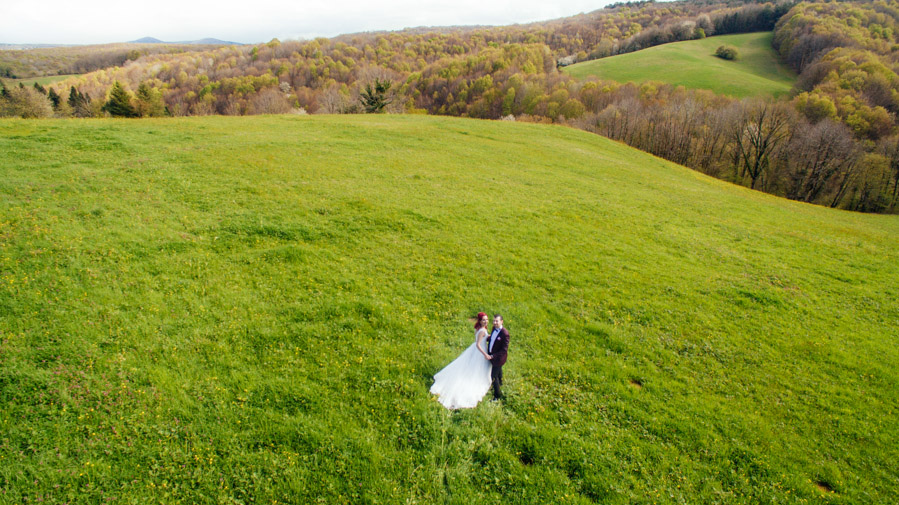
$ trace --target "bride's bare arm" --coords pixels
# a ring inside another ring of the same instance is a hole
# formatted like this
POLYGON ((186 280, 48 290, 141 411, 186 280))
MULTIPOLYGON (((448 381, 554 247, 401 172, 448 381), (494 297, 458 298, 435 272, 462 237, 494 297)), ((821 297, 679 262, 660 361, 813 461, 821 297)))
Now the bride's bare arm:
POLYGON ((482 345, 487 335, 487 331, 482 331, 478 333, 476 341, 476 345, 478 349, 482 354, 485 358, 489 360, 489 355, 485 351, 482 345))

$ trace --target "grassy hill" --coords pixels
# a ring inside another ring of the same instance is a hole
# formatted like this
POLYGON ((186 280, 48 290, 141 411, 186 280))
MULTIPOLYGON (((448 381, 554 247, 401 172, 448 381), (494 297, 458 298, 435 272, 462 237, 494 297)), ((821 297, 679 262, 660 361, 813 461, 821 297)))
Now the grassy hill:
POLYGON ((793 202, 727 184, 591 134, 564 127, 419 116, 259 116, 142 120, 0 120, 0 490, 3 503, 332 503, 887 503, 899 493, 896 413, 899 406, 899 218, 844 212, 793 202), (428 393, 432 375, 466 347, 473 336, 468 317, 480 310, 504 314, 512 335, 504 406, 484 402, 471 411, 447 412, 428 393))
POLYGON ((21 83, 26 86, 33 86, 36 82, 44 86, 47 86, 67 79, 73 77, 77 77, 77 74, 72 74, 68 75, 49 76, 18 79, 4 80, 11 85, 17 85, 21 83))
POLYGON ((566 67, 562 70, 577 78, 591 76, 622 82, 661 81, 690 88, 707 89, 718 93, 739 97, 769 95, 775 96, 788 92, 795 81, 795 73, 780 62, 777 53, 771 48, 772 32, 766 32, 719 36, 696 40, 672 43, 649 48, 639 51, 581 63, 566 67), (727 61, 713 55, 719 45, 730 45, 738 48, 741 58, 735 61, 727 61))

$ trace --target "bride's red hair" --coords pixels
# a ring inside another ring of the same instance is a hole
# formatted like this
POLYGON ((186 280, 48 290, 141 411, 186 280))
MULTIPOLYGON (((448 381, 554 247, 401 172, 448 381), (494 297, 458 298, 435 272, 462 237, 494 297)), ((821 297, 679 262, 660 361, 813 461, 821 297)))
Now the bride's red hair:
POLYGON ((479 312, 477 315, 477 320, 475 324, 474 323, 474 328, 477 329, 480 327, 480 322, 482 318, 487 317, 487 314, 483 312, 479 312))

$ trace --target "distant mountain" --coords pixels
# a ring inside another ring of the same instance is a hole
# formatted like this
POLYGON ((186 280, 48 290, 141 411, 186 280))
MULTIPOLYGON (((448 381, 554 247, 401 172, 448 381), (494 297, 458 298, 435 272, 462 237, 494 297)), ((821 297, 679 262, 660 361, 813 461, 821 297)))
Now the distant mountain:
POLYGON ((145 37, 138 39, 130 42, 134 43, 165 43, 161 40, 153 37, 145 37))
POLYGON ((172 44, 185 44, 208 45, 243 45, 242 43, 222 40, 213 38, 206 38, 198 40, 190 41, 167 42, 153 37, 145 37, 129 42, 131 43, 148 43, 159 44, 163 43, 172 44))

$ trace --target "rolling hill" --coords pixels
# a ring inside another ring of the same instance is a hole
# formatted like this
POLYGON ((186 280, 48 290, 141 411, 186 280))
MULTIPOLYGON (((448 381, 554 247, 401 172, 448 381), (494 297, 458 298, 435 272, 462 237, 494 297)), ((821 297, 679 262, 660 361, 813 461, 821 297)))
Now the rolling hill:
POLYGON ((898 424, 899 217, 850 213, 793 202, 721 182, 592 134, 564 127, 425 116, 313 116, 198 117, 174 119, 0 121, 0 452, 0 485, 6 502, 207 503, 887 503, 899 493, 898 424), (483 403, 471 411, 447 412, 428 393, 432 375, 466 347, 473 334, 467 318, 480 310, 503 313, 512 336, 503 405, 483 403))
POLYGON ((20 83, 26 86, 32 86, 36 83, 46 86, 77 76, 76 74, 72 74, 68 75, 49 76, 18 79, 11 79, 7 81, 13 85, 17 85, 20 83))
POLYGON ((780 62, 777 54, 771 46, 772 32, 759 32, 746 34, 727 35, 661 45, 626 54, 579 63, 563 68, 566 73, 579 78, 594 76, 620 82, 633 82, 660 81, 697 89, 706 89, 719 93, 737 97, 756 96, 776 96, 789 92, 796 78, 794 72, 780 62), (719 45, 730 45, 738 48, 741 58, 735 61, 724 60, 713 55, 719 45))

